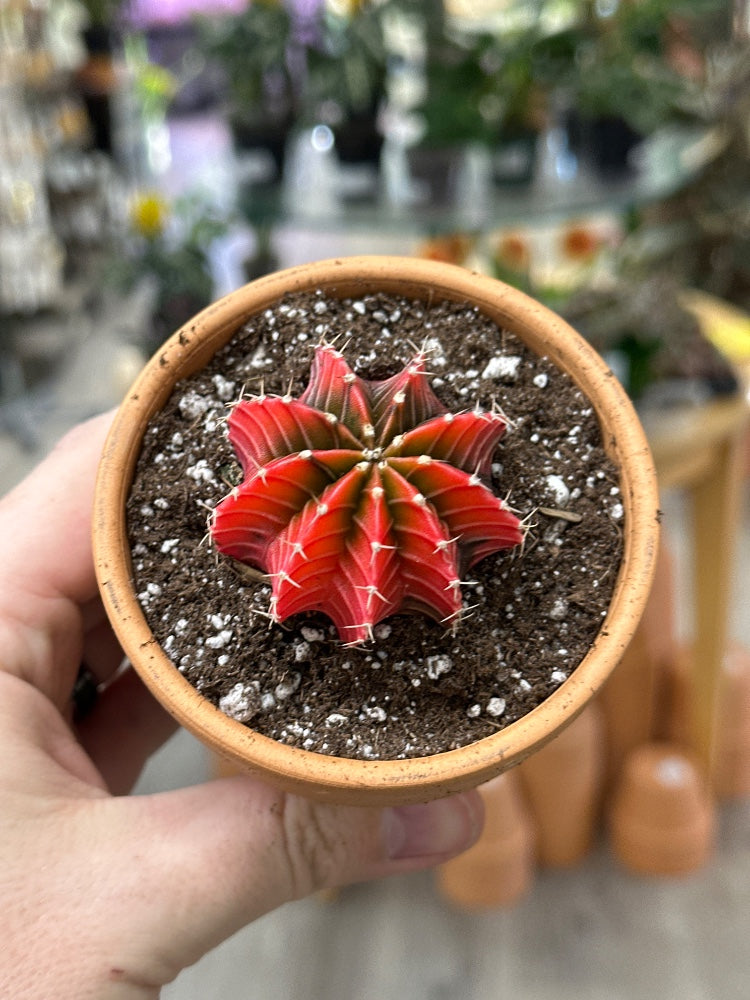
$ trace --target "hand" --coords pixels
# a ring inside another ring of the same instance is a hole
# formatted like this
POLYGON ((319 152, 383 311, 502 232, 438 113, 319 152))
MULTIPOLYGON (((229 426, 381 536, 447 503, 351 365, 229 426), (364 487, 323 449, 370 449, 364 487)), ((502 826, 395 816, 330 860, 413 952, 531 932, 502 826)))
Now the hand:
POLYGON ((24 482, 0 502, 0 941, 0 995, 28 1000, 151 999, 186 966, 251 920, 289 900, 323 888, 432 866, 469 847, 483 824, 481 801, 476 792, 426 805, 382 810, 317 805, 243 776, 151 796, 125 797, 148 757, 176 728, 130 669, 121 669, 122 655, 98 600, 89 536, 95 470, 110 418, 105 415, 74 429, 24 482), (75 728, 70 721, 70 694, 81 662, 85 663, 102 688, 93 711, 75 728))

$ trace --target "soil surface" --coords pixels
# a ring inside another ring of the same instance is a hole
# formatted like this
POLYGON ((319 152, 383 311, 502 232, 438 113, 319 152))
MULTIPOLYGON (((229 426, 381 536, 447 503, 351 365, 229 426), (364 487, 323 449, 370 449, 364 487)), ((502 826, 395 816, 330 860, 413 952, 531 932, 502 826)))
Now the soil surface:
POLYGON ((211 702, 250 727, 283 743, 337 756, 382 759, 429 755, 477 741, 521 717, 552 693, 580 662, 603 623, 621 560, 623 512, 616 468, 603 452, 598 423, 588 400, 551 362, 532 354, 512 335, 466 304, 423 304, 384 295, 344 301, 319 294, 291 296, 250 320, 202 372, 179 384, 164 409, 147 430, 128 507, 135 584, 144 612, 156 638, 184 676, 211 702), (376 626, 374 642, 353 648, 343 646, 328 618, 305 613, 277 626, 268 622, 270 587, 212 549, 206 538, 208 513, 242 475, 225 431, 228 407, 244 393, 301 394, 307 384, 314 347, 321 341, 335 341, 356 373, 369 380, 393 376, 425 345, 433 390, 451 411, 498 405, 511 422, 496 452, 490 485, 530 526, 523 546, 487 557, 471 569, 463 600, 473 609, 453 632, 421 615, 396 615, 376 626))

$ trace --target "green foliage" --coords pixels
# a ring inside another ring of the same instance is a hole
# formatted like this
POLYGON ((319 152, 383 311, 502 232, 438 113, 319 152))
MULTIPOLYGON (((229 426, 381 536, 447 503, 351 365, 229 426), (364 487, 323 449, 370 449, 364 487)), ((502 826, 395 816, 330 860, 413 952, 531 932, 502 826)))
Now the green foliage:
POLYGON ((131 214, 131 227, 105 266, 105 281, 126 293, 144 281, 152 286, 154 299, 153 304, 154 341, 158 343, 213 299, 213 282, 210 253, 213 242, 227 232, 228 220, 219 215, 204 199, 196 195, 187 195, 177 199, 170 206, 158 196, 147 194, 137 199, 131 214))
POLYGON ((685 286, 699 288, 732 302, 745 310, 750 310, 750 190, 747 185, 750 172, 750 54, 745 44, 714 46, 709 52, 707 79, 700 100, 694 108, 694 121, 710 129, 703 144, 707 159, 692 181, 666 202, 649 212, 643 220, 633 254, 644 269, 661 270, 676 276, 685 286))
POLYGON ((718 14, 727 11, 724 0, 642 0, 635 3, 613 2, 604 14, 602 5, 593 0, 586 0, 579 5, 576 19, 556 32, 540 36, 532 51, 535 74, 548 86, 555 85, 580 112, 590 117, 620 117, 641 135, 649 135, 668 122, 681 119, 701 86, 679 70, 671 57, 678 26, 700 39, 704 26, 714 24, 718 14))
POLYGON ((539 36, 537 26, 507 32, 475 31, 459 31, 442 18, 432 17, 425 24, 426 57, 425 62, 426 91, 424 97, 415 110, 422 116, 425 129, 423 145, 438 146, 475 142, 492 145, 504 134, 513 134, 537 124, 539 84, 536 74, 535 49, 539 36))
POLYGON ((92 25, 107 27, 112 26, 117 19, 123 5, 121 0, 81 0, 81 3, 88 16, 89 22, 92 25))
POLYGON ((293 83, 287 57, 291 37, 292 23, 289 13, 283 4, 269 0, 255 0, 242 11, 234 15, 200 18, 197 22, 199 34, 199 45, 208 58, 220 65, 224 72, 229 100, 233 112, 246 118, 261 117, 263 108, 268 108, 271 113, 278 113, 278 109, 292 106, 293 83))
POLYGON ((290 13, 283 4, 262 0, 256 0, 238 14, 200 20, 200 45, 206 55, 221 66, 225 75, 231 113, 246 120, 287 117, 299 122, 340 119, 369 111, 376 105, 383 92, 386 69, 386 58, 380 7, 367 4, 347 16, 341 16, 322 8, 316 20, 306 25, 304 32, 297 31, 290 13))
POLYGON ((494 41, 489 35, 473 39, 454 39, 446 36, 434 41, 429 51, 425 72, 427 88, 424 100, 417 108, 423 119, 425 128, 423 144, 440 146, 471 141, 489 143, 498 136, 502 106, 497 97, 498 82, 487 57, 491 57, 494 41))
POLYGON ((367 4, 348 17, 324 11, 315 42, 307 46, 305 51, 306 73, 301 99, 302 113, 317 120, 337 117, 331 106, 338 109, 338 118, 368 113, 376 107, 384 92, 387 63, 381 8, 367 4))

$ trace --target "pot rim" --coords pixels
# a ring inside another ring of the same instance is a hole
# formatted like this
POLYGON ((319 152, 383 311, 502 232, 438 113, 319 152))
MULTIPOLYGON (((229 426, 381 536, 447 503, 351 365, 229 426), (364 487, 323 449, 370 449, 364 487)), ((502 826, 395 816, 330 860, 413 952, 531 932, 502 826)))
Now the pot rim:
POLYGON ((149 689, 174 717, 214 751, 282 787, 312 797, 351 804, 390 805, 427 800, 476 786, 519 762, 547 742, 583 709, 616 666, 639 622, 651 585, 658 541, 658 490, 650 449, 631 402, 599 354, 558 315, 513 287, 453 265, 407 257, 366 256, 326 260, 278 271, 242 287, 214 303, 178 330, 146 365, 117 412, 102 454, 94 501, 93 538, 96 573, 107 614, 127 656, 149 689), (605 447, 620 469, 620 486, 625 513, 623 557, 608 614, 587 655, 556 690, 531 712, 494 734, 469 745, 427 757, 369 761, 328 756, 283 745, 230 718, 201 696, 167 657, 151 633, 133 588, 124 508, 141 444, 151 417, 162 408, 177 381, 200 369, 248 317, 272 304, 289 291, 312 291, 321 288, 345 297, 379 289, 410 298, 429 299, 436 287, 438 297, 469 302, 570 373, 597 411, 605 447))

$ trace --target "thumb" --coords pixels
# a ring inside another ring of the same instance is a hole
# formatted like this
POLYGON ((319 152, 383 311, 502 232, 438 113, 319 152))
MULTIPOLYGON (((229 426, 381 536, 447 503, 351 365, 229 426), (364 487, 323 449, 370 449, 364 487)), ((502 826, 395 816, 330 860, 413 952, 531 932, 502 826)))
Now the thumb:
POLYGON ((140 981, 167 982, 186 966, 252 920, 290 900, 305 896, 317 890, 428 867, 442 862, 468 848, 480 834, 484 811, 479 793, 472 792, 426 804, 386 809, 358 808, 316 803, 278 791, 251 777, 237 777, 149 797, 112 801, 138 811, 122 829, 139 829, 139 848, 133 865, 139 884, 149 886, 149 907, 135 915, 134 926, 122 928, 124 939, 137 946, 142 954, 133 956, 140 981))

